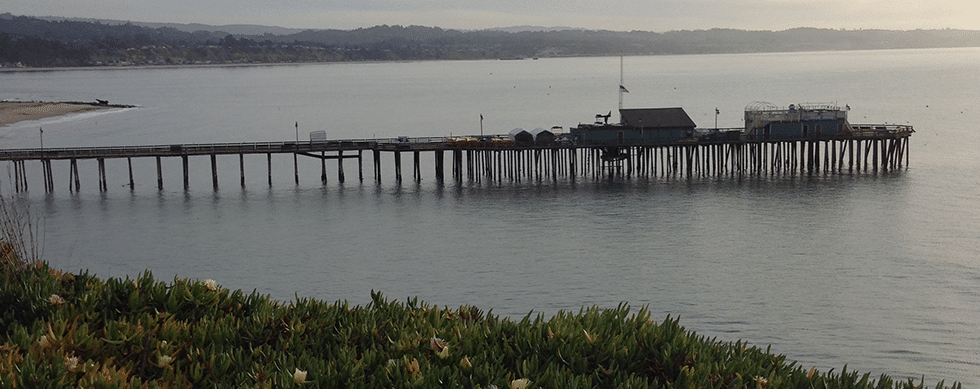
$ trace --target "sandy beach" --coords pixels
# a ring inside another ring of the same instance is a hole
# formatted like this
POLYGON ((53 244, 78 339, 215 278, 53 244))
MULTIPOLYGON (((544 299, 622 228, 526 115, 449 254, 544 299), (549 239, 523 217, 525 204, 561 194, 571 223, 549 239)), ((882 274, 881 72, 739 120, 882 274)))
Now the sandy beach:
POLYGON ((0 101, 0 127, 25 120, 33 120, 101 109, 116 108, 119 106, 95 103, 73 102, 40 102, 0 101))

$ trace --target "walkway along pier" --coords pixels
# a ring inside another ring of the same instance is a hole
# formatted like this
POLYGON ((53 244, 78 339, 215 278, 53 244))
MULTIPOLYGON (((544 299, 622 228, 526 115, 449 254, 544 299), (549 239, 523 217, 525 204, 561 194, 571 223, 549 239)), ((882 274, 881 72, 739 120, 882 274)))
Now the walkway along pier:
POLYGON ((863 171, 889 171, 909 166, 909 137, 914 132, 911 126, 893 125, 849 126, 846 132, 812 133, 780 140, 773 132, 756 134, 742 129, 700 130, 666 142, 662 139, 631 139, 620 134, 610 140, 598 139, 589 140, 562 135, 543 141, 501 136, 475 137, 446 137, 270 142, 101 147, 12 149, 0 150, 0 160, 11 162, 16 192, 28 191, 27 162, 36 160, 41 164, 45 191, 53 192, 55 188, 53 169, 59 165, 69 171, 69 190, 76 191, 80 189, 79 160, 94 160, 97 164, 100 191, 108 190, 105 159, 126 159, 129 167, 128 185, 133 189, 137 178, 133 176, 132 158, 154 158, 156 162, 156 179, 159 190, 164 188, 161 159, 166 158, 182 159, 184 189, 188 190, 190 157, 209 157, 214 189, 218 188, 217 157, 238 156, 240 169, 240 185, 245 186, 245 155, 265 155, 268 162, 267 176, 270 187, 273 180, 272 154, 292 154, 295 182, 300 180, 298 161, 299 157, 320 159, 320 180, 327 183, 328 160, 337 160, 336 180, 345 182, 344 159, 357 159, 358 179, 364 181, 363 163, 365 151, 372 155, 374 181, 382 181, 382 154, 390 154, 394 163, 395 180, 402 182, 402 158, 409 153, 413 159, 413 179, 422 180, 420 160, 423 153, 432 155, 436 180, 445 180, 446 156, 450 157, 452 179, 456 181, 490 182, 574 179, 578 177, 634 176, 641 177, 691 177, 829 173, 863 171))

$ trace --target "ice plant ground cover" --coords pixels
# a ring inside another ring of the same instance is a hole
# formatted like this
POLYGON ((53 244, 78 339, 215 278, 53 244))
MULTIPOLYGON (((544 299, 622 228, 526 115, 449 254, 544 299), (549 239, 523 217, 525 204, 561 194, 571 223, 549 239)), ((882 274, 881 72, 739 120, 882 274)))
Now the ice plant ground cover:
POLYGON ((670 317, 656 324, 645 309, 634 311, 624 304, 614 309, 585 308, 577 314, 562 312, 550 318, 529 315, 520 320, 496 317, 475 307, 439 308, 411 299, 401 303, 386 300, 380 293, 373 294, 373 302, 363 307, 305 299, 288 302, 274 301, 265 296, 228 290, 212 281, 176 279, 169 283, 158 281, 148 272, 135 279, 101 279, 84 273, 66 274, 38 261, 26 264, 12 257, 12 250, 4 250, 0 287, 0 388, 46 387, 290 387, 431 388, 436 387, 507 388, 923 388, 924 382, 898 381, 883 375, 875 378, 846 370, 821 372, 785 361, 785 357, 741 342, 727 343, 698 336, 670 317))

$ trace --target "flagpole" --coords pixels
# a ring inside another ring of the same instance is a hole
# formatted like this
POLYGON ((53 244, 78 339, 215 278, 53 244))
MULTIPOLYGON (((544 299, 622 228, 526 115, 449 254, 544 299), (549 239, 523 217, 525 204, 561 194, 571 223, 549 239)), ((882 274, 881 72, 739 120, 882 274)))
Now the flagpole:
MULTIPOLYGON (((620 61, 620 72, 619 95, 619 110, 623 110, 623 87, 624 83, 623 76, 623 57, 621 54, 620 61)), ((622 119, 621 117, 621 121, 622 123, 622 119)))

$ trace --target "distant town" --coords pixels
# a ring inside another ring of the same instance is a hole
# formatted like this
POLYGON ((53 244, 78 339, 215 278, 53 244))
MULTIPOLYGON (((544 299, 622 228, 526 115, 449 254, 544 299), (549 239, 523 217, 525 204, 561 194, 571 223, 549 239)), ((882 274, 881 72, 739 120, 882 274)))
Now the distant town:
POLYGON ((251 25, 218 26, 18 16, 0 13, 0 66, 7 68, 89 67, 96 66, 147 66, 297 63, 367 61, 518 59, 623 55, 663 55, 929 48, 980 47, 980 30, 843 30, 800 28, 781 31, 754 31, 726 29, 671 31, 667 32, 588 30, 568 28, 521 27, 467 31, 420 26, 379 26, 349 30, 303 30, 251 25))

